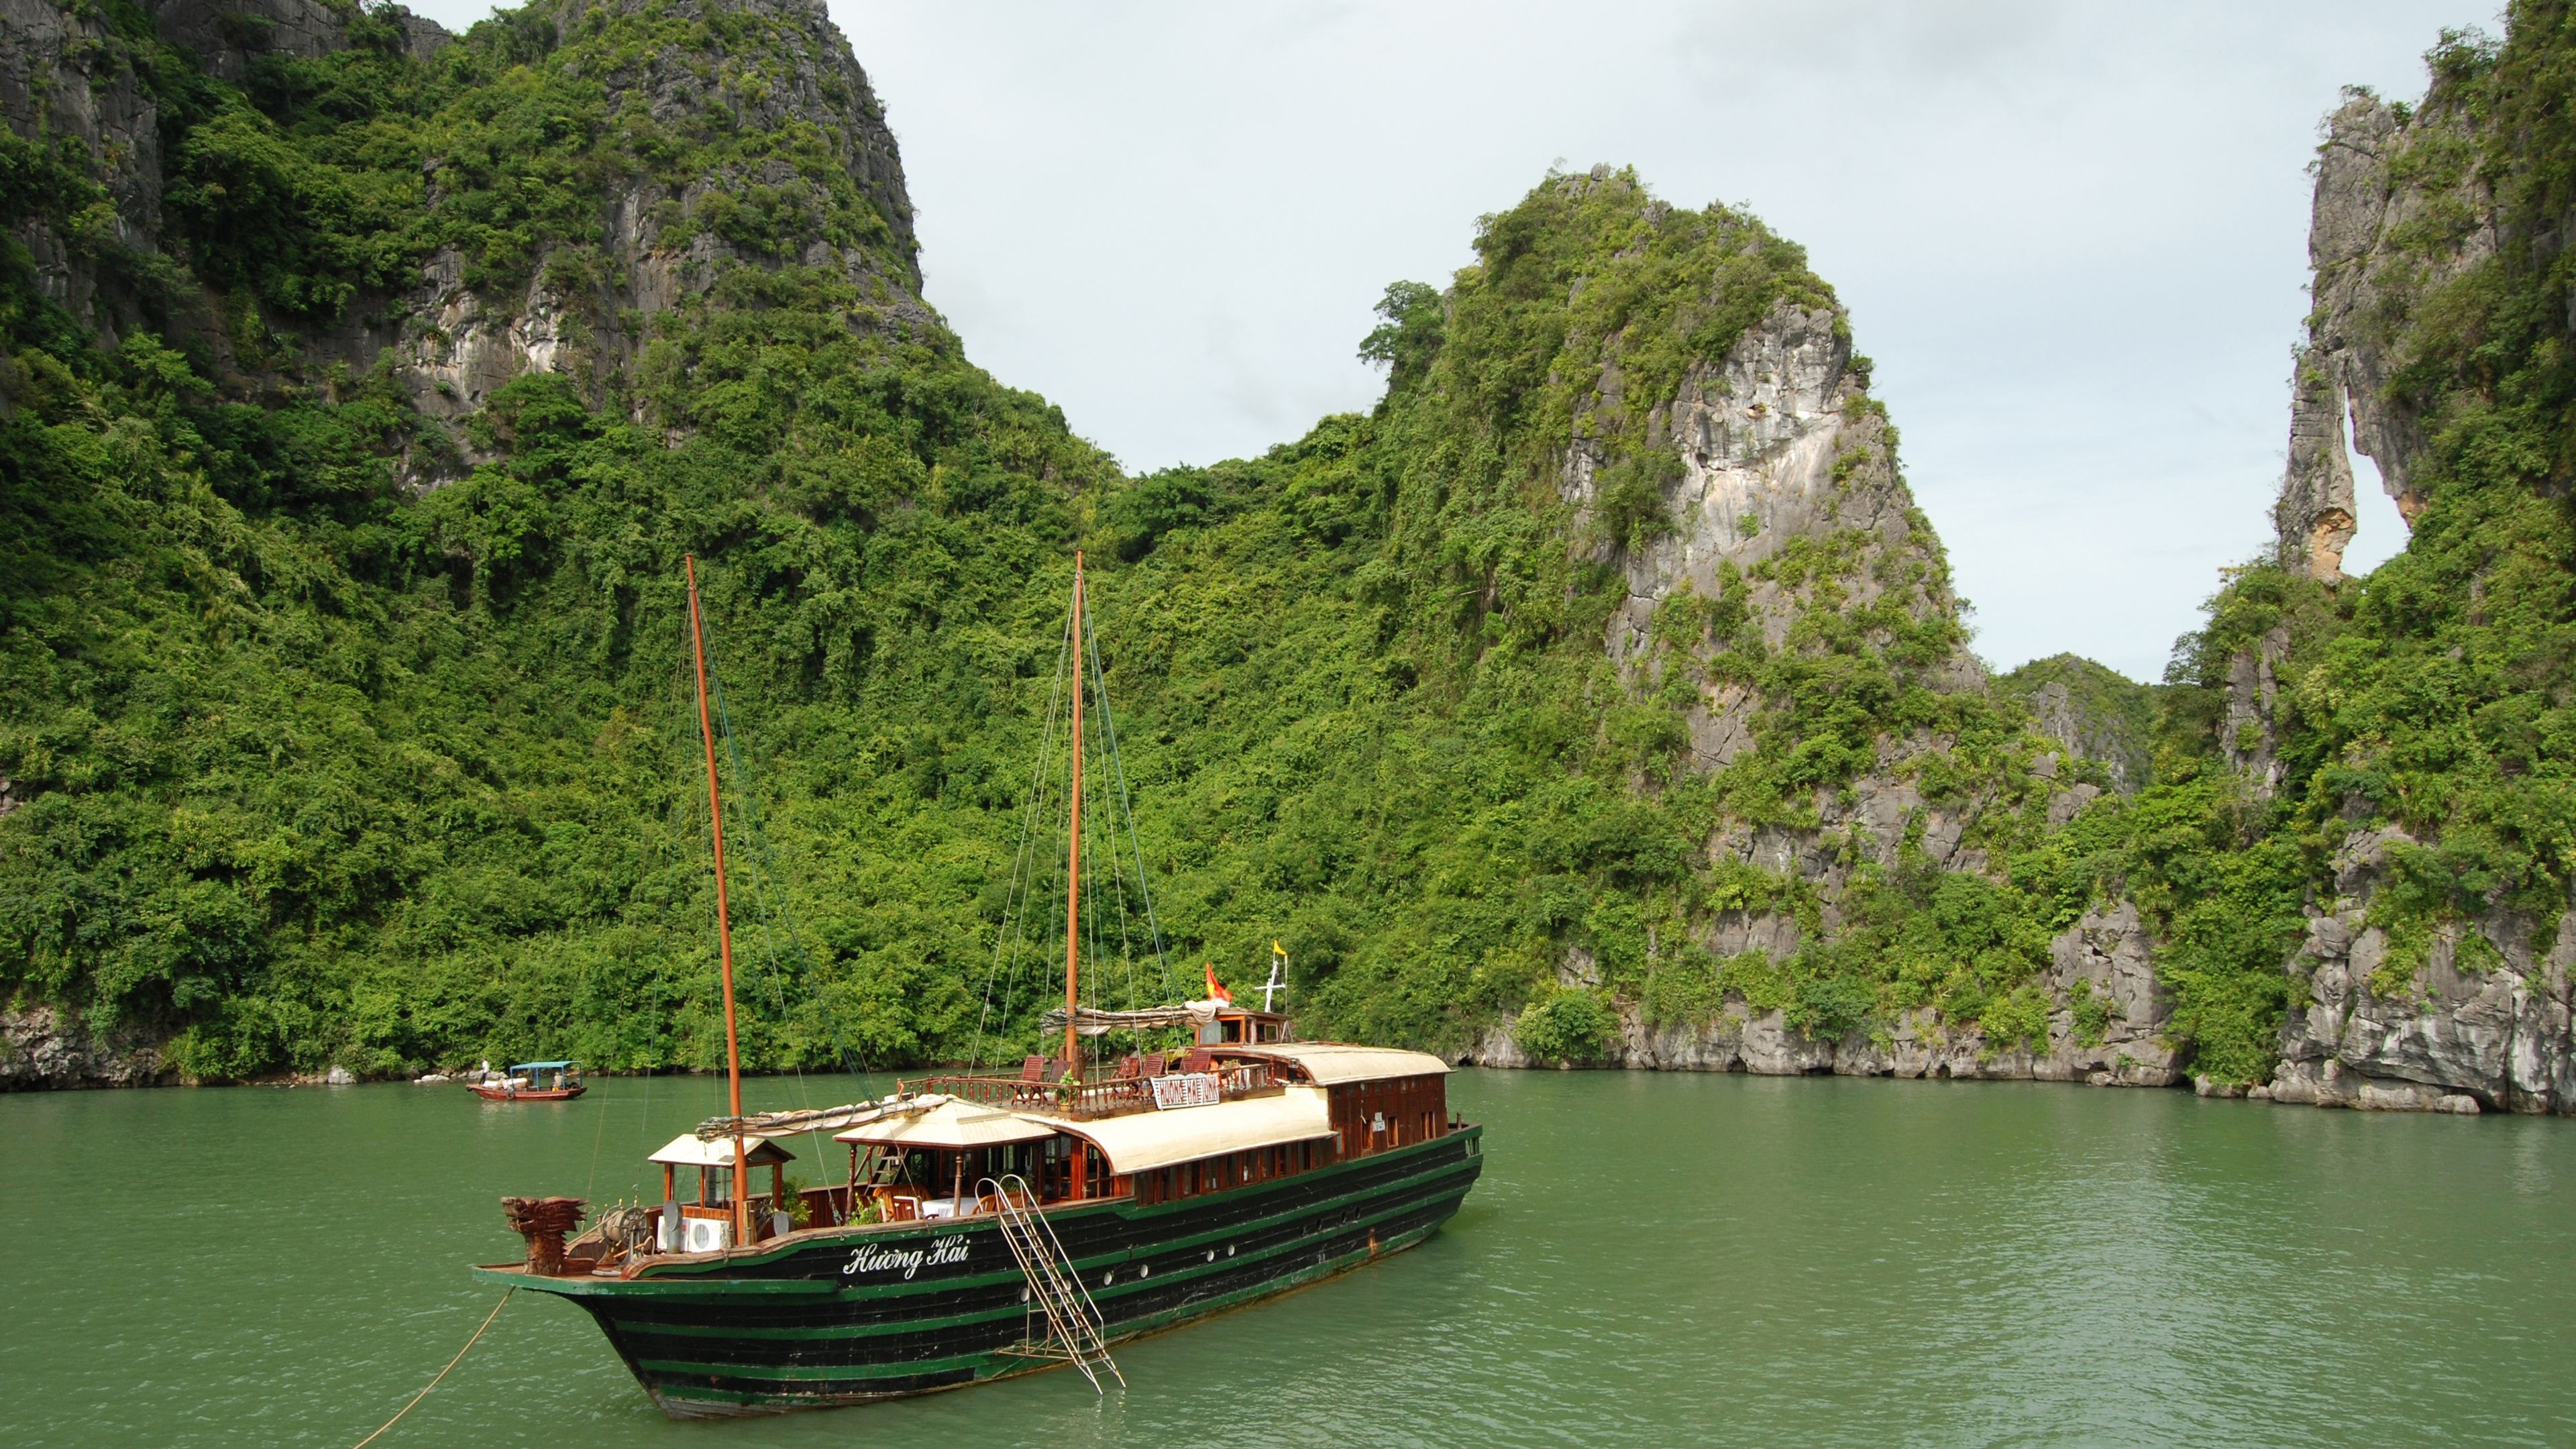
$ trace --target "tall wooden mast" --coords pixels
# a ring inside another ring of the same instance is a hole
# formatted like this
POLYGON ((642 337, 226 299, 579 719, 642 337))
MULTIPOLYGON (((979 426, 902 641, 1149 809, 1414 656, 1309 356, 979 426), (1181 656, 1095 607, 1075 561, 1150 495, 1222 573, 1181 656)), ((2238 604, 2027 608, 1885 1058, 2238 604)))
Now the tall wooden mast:
POLYGON ((1066 934, 1064 1054, 1068 1072, 1080 1073, 1075 1015, 1078 1001, 1078 944, 1082 806, 1083 692, 1086 672, 1083 633, 1084 584, 1081 551, 1076 550, 1071 621, 1073 681, 1071 719, 1072 758, 1069 827, 1068 904, 1066 934))
MULTIPOLYGON (((696 667, 696 680, 710 802, 727 1057, 730 1115, 739 1123, 743 1110, 733 980, 723 832, 717 766, 709 708, 702 617, 692 555, 683 555, 687 571, 691 625, 696 667)), ((734 1136, 733 1241, 737 1246, 749 1243, 747 1156, 743 1137, 734 1136)))

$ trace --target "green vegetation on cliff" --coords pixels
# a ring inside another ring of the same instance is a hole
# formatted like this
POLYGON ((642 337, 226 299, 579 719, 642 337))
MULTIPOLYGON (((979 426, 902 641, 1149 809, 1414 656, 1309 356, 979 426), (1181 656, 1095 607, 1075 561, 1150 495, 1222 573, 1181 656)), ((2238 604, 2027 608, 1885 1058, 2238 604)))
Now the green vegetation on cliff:
MULTIPOLYGON (((1284 940, 1309 1029, 1458 1049, 1515 1009, 1531 1055, 1583 1061, 1616 1049, 1622 1005, 1649 1028, 1709 1022, 1738 1002, 1819 1038, 1870 1037, 1924 1007, 1998 1051, 2049 1039, 2049 942, 2098 906, 2135 901, 2197 1065, 2242 1080, 2267 1070, 2287 987, 2280 965, 2343 820, 2374 811, 2430 839, 2391 909, 2445 921, 2487 899, 2563 898, 2569 869, 2565 430, 2557 260, 2510 247, 2427 316, 2404 386, 2439 427, 2442 461, 2410 553, 2334 595, 2267 565, 2234 577, 2155 698, 2078 660, 2041 661, 1990 691, 1976 681, 1937 540, 1903 501, 1896 440, 1851 358, 1837 497, 1896 500, 1880 532, 1840 519, 1660 604, 1625 659, 1603 649, 1683 468, 1668 409, 1768 318, 1835 307, 1797 248, 1738 211, 1669 208, 1626 174, 1555 175, 1484 225, 1449 287, 1392 286, 1361 352, 1389 369, 1384 400, 1257 458, 1127 478, 1042 400, 995 383, 912 295, 909 217, 849 136, 814 120, 874 105, 769 8, 539 2, 429 51, 392 11, 347 11, 347 45, 322 56, 255 55, 238 85, 216 79, 130 7, 108 6, 91 74, 130 73, 157 101, 164 223, 157 248, 126 240, 100 158, 42 130, 0 144, 0 670, 0 997, 170 1034, 174 1068, 209 1080, 336 1063, 371 1072, 545 1050, 616 1068, 718 1060, 710 900, 680 606, 680 556, 699 556, 735 754, 749 1057, 763 1066, 911 1063, 963 1053, 978 1036, 1077 546, 1089 549, 1104 671, 1172 978, 1136 949, 1098 976, 1110 1004, 1164 996, 1207 959, 1241 985, 1284 940), (567 309, 564 370, 520 376, 452 428, 424 414, 392 362, 333 364, 442 255, 482 297, 611 295, 632 258, 602 238, 641 213, 659 249, 715 259, 649 318, 567 309), (2227 702, 2232 661, 2279 636, 2278 791, 2249 784, 2227 702), (98 285, 92 327, 51 300, 26 239, 43 236, 98 285), (1899 786, 1920 803, 1883 851, 1854 812, 1899 786), (1741 715, 1743 747, 1703 759, 1691 733, 1723 699, 1741 715), (1704 944, 1753 919, 1789 922, 1792 946, 1719 952, 1704 944), (2028 703, 2063 685, 2071 778, 2028 703), (1805 865, 1756 864, 1748 840, 1803 841, 1805 865), (1569 443, 1596 462, 1587 493, 1566 485, 1569 443), (2074 812, 2075 778, 2118 790, 2074 812), (1923 811, 1960 822, 1936 853, 1923 811)), ((2446 52, 2446 82, 2504 117, 2556 62, 2521 20, 2502 52, 2446 52)), ((2531 216, 2576 182, 2500 152, 2488 162, 2531 216)), ((1044 983, 1006 977, 993 1017, 1009 1038, 1031 1031, 1044 983)), ((2086 992, 2061 1006, 2098 1045, 2109 1009, 2086 992)), ((2540 155, 2553 119, 2514 122, 2540 155)))
POLYGON ((2308 577, 2301 560, 2266 561, 2235 573, 2211 602, 2206 629, 2181 641, 2170 674, 2158 768, 2228 804, 2234 843, 2211 862, 2256 889, 2267 915, 2295 931, 2299 901, 2332 898, 2333 855, 2356 830, 2402 830, 2367 908, 2390 946, 2370 985, 2383 996, 2403 996, 2440 931, 2453 936, 2461 969, 2483 973, 2501 960, 2487 932, 2527 931, 2534 958, 2547 956, 2576 882, 2576 397, 2576 338, 2566 304, 2576 267, 2559 240, 2576 188, 2576 133, 2564 106, 2576 45, 2566 4, 2516 3, 2503 42, 2452 33, 2429 55, 2434 88, 2386 161, 2387 175, 2433 196, 2373 278, 2386 291, 2369 340, 2400 365, 2380 401, 2418 423, 2424 441, 2407 481, 2418 504, 2407 549, 2366 576, 2330 588, 2308 577), (2491 224, 2455 203, 2467 184, 2493 195, 2492 250, 2465 244, 2491 224), (2268 766, 2278 783, 2267 795, 2244 787, 2268 766), (2268 699, 2254 681, 2263 668, 2278 682, 2268 699))
MULTIPOLYGON (((965 1049, 1001 910, 1072 547, 1091 543, 1108 678, 1172 953, 1256 971, 1271 937, 1288 940, 1313 1025, 1451 1047, 1546 983, 1567 944, 1593 952, 1615 990, 1643 989, 1659 925, 1682 959, 1689 921, 1795 889, 1706 859, 1703 843, 1725 809, 1795 820, 1798 794, 1849 779, 1885 729, 2014 726, 1915 678, 1959 638, 1937 576, 1920 606, 1847 622, 1827 607, 1786 650, 1746 640, 1723 598, 1692 618, 1726 674, 1778 691, 1757 752, 1716 778, 1681 770, 1678 703, 1600 655, 1615 573, 1566 541, 1577 523, 1550 470, 1578 426, 1643 468, 1646 408, 1602 409, 1574 386, 1616 357, 1635 399, 1662 395, 1779 303, 1831 304, 1795 249, 1737 213, 1672 211, 1627 178, 1556 177, 1488 224, 1450 295, 1394 288, 1370 350, 1391 365, 1387 401, 1258 459, 1125 480, 1041 402, 990 382, 939 329, 885 325, 882 288, 781 259, 814 234, 910 260, 793 114, 768 133, 654 120, 599 82, 677 44, 748 89, 774 36, 646 9, 502 17, 423 61, 388 16, 357 15, 350 48, 314 60, 261 56, 234 88, 128 23, 115 52, 163 97, 170 250, 133 253, 46 202, 60 146, 22 144, 10 219, 77 236, 141 319, 111 351, 42 299, 21 251, 11 278, 8 620, 0 911, 14 996, 176 1032, 173 1065, 200 1078, 337 1062, 372 1071, 543 1047, 614 1065, 714 1059, 708 912, 677 627, 679 554, 704 558, 720 668, 763 827, 750 843, 751 1055, 762 1064, 916 1061, 965 1049), (631 374, 523 377, 467 422, 468 467, 391 378, 301 364, 294 343, 449 247, 488 285, 594 265, 599 193, 624 186, 690 201, 666 239, 715 228, 746 258, 657 319, 631 374), (692 177, 782 157, 811 185, 750 221, 689 191, 692 177), (398 465, 445 448, 459 478, 422 496, 397 486, 398 465)), ((1782 586, 1833 593, 1831 553, 1791 559, 1782 586)), ((1871 1000, 1840 986, 1801 1020, 1836 1023, 1871 1000)), ((1004 1016, 1023 1030, 1040 997, 1025 981, 1004 1016)))

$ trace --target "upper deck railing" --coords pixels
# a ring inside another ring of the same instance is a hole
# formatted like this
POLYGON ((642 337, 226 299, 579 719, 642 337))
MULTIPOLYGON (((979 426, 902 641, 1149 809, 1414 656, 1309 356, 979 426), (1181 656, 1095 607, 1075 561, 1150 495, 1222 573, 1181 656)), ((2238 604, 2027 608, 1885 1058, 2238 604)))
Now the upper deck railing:
MULTIPOLYGON (((943 1075, 899 1082, 904 1091, 942 1094, 997 1109, 1040 1111, 1077 1120, 1097 1119, 1156 1109, 1155 1078, 1122 1074, 1123 1069, 1093 1068, 1077 1083, 1026 1080, 1022 1075, 978 1074, 943 1075)), ((1269 1062, 1236 1062, 1215 1063, 1202 1073, 1167 1072, 1162 1079, 1170 1083, 1189 1078, 1214 1078, 1212 1089, 1216 1100, 1229 1101, 1280 1091, 1285 1083, 1269 1062)), ((1174 1096, 1193 1089, 1174 1086, 1164 1090, 1174 1096)))

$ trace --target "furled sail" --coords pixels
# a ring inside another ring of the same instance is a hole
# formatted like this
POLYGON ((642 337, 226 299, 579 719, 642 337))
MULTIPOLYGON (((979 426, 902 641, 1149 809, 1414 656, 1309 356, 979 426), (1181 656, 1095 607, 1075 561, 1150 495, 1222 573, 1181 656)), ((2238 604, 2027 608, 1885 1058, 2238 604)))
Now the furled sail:
POLYGON ((790 1136, 808 1132, 835 1132, 883 1118, 926 1111, 949 1099, 942 1095, 931 1094, 911 1096, 890 1096, 881 1100, 824 1108, 764 1113, 742 1118, 718 1117, 705 1120, 695 1130, 695 1136, 704 1142, 737 1137, 753 1140, 790 1136))
MULTIPOLYGON (((1212 999, 1126 1011, 1103 1010, 1087 1006, 1077 1007, 1071 1019, 1075 1031, 1082 1036, 1099 1036, 1113 1030, 1145 1030, 1172 1027, 1188 1027, 1195 1030, 1212 1022, 1221 1003, 1212 999)), ((1064 1007, 1052 1008, 1041 1021, 1041 1034, 1050 1034, 1063 1030, 1068 1020, 1064 1007)))

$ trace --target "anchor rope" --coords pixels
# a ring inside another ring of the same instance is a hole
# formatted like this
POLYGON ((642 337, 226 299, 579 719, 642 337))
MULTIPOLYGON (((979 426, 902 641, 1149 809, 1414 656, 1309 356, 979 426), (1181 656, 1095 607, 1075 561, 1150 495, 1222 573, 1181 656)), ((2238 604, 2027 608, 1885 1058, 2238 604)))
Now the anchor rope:
POLYGON ((514 1286, 506 1290, 491 1312, 455 1356, 417 1395, 383 1425, 360 1441, 352 1449, 365 1449, 379 1439, 433 1391, 458 1365, 496 1319, 516 1290, 514 1286))

